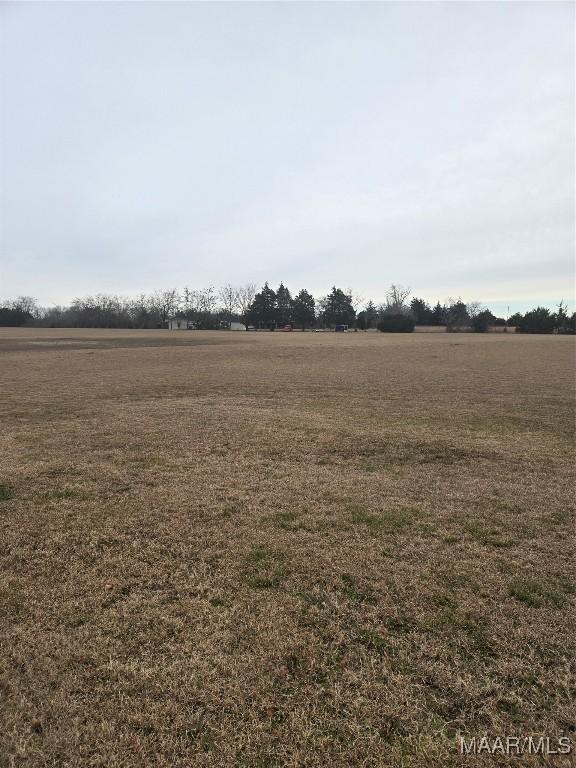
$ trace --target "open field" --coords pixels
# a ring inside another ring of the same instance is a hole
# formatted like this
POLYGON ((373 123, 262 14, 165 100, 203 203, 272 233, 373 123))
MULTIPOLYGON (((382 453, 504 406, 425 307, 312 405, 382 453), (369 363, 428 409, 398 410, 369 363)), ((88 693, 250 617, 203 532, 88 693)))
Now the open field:
MULTIPOLYGON (((456 735, 574 735, 574 607, 573 512, 574 342, 570 337, 428 334, 401 335, 0 329, 1 445, 0 484, 1 766, 234 768, 519 765, 519 758, 459 756, 456 735)), ((571 757, 525 757, 520 765, 572 765, 571 757)))

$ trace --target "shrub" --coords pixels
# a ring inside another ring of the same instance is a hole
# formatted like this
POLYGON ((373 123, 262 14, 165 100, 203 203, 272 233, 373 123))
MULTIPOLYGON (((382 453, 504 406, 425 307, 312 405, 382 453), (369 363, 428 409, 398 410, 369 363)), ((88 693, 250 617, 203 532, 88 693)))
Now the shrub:
POLYGON ((489 310, 485 310, 480 312, 471 319, 471 326, 474 332, 487 332, 490 325, 494 323, 495 318, 489 310))
POLYGON ((31 313, 22 310, 18 308, 0 307, 0 326, 21 326, 32 319, 31 313))
POLYGON ((415 325, 414 319, 409 315, 401 313, 385 313, 378 323, 378 330, 382 332, 413 332, 415 325))
POLYGON ((509 317, 506 324, 510 327, 520 327, 524 319, 524 315, 518 312, 509 317))
POLYGON ((556 321, 555 316, 546 308, 539 307, 526 313, 517 327, 517 330, 523 333, 552 333, 554 329, 556 321))
POLYGON ((448 331, 459 331, 468 328, 470 325, 470 317, 467 305, 460 300, 458 300, 450 305, 447 311, 447 321, 446 323, 448 331))

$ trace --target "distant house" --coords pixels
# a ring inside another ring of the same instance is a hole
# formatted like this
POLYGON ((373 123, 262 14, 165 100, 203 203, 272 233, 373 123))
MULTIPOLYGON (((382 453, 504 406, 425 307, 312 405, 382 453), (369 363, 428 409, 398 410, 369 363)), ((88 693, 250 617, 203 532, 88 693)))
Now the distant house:
POLYGON ((245 331, 246 327, 243 323, 235 321, 231 321, 229 324, 229 330, 236 331, 245 331))
POLYGON ((196 323, 192 320, 185 317, 173 317, 168 320, 168 330, 196 330, 196 323))

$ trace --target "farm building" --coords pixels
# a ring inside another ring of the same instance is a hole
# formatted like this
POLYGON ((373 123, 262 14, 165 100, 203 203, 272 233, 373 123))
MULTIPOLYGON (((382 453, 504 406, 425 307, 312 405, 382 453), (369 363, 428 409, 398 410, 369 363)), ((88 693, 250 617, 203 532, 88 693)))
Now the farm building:
POLYGON ((239 330, 244 331, 246 330, 246 326, 243 323, 235 321, 231 321, 229 324, 229 330, 233 330, 235 331, 239 330))
POLYGON ((173 317, 168 320, 168 330, 192 330, 196 329, 196 324, 194 321, 184 317, 173 317))

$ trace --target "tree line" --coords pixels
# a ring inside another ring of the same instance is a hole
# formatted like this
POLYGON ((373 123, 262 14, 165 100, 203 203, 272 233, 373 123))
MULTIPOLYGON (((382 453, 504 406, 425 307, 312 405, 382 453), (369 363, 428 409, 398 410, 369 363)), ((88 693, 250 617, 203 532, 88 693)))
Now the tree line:
POLYGON ((166 327, 170 318, 184 317, 193 322, 196 328, 208 330, 227 328, 232 321, 241 322, 246 328, 269 329, 291 327, 303 330, 316 328, 323 329, 345 326, 360 330, 376 329, 393 332, 411 332, 415 326, 442 326, 452 332, 468 330, 482 333, 495 326, 509 327, 523 333, 575 333, 576 313, 569 315, 562 301, 556 311, 538 307, 524 314, 516 313, 508 318, 497 317, 479 302, 464 302, 460 297, 432 306, 422 298, 412 297, 410 289, 399 285, 391 285, 383 303, 377 304, 358 295, 351 290, 333 286, 329 293, 317 299, 304 288, 293 295, 282 282, 275 291, 267 282, 259 291, 252 282, 238 287, 228 283, 217 291, 213 286, 205 289, 161 290, 131 298, 105 294, 77 298, 68 306, 41 308, 32 297, 23 296, 0 303, 0 326, 32 325, 48 327, 138 328, 145 329, 166 327))

